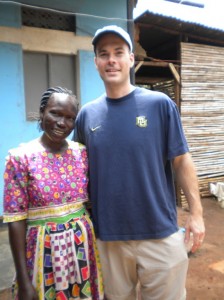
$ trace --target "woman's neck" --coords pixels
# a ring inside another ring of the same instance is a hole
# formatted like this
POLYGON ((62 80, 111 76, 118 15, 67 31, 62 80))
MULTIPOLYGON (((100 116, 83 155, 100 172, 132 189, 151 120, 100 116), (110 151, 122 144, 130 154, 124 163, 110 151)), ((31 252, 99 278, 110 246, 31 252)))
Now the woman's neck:
POLYGON ((64 140, 59 143, 55 143, 57 142, 52 141, 44 134, 40 137, 39 141, 42 146, 48 151, 52 153, 63 153, 66 149, 67 151, 68 146, 68 142, 65 140, 64 140))

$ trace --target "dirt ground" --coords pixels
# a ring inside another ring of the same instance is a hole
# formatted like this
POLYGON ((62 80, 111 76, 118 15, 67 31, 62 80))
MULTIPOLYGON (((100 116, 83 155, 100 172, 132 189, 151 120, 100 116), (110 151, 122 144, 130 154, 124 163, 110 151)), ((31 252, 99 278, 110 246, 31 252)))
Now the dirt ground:
MULTIPOLYGON (((187 290, 187 300, 224 300, 224 209, 222 209, 216 199, 211 197, 211 198, 202 199, 202 202, 204 210, 204 217, 206 229, 206 236, 203 244, 200 250, 199 250, 194 254, 190 254, 189 268, 186 286, 187 290)), ((187 216, 188 212, 178 208, 178 213, 179 225, 183 227, 187 216)), ((0 300, 7 300, 11 299, 9 290, 0 292, 0 300)), ((166 300, 165 298, 160 300, 166 300)))
MULTIPOLYGON (((210 198, 203 198, 202 202, 204 210, 204 216, 206 231, 206 235, 202 247, 194 254, 189 254, 189 268, 186 286, 187 290, 187 300, 224 300, 224 209, 220 207, 219 201, 212 197, 210 198)), ((188 213, 178 208, 179 222, 180 226, 184 225, 184 220, 185 222, 188 213)))

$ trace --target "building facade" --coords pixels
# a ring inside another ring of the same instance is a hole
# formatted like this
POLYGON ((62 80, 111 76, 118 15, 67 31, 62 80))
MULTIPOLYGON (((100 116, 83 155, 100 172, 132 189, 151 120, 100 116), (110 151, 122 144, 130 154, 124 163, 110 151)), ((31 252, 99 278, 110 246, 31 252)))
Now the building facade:
POLYGON ((96 30, 104 25, 115 24, 127 29, 130 25, 128 21, 129 12, 133 10, 133 1, 119 0, 110 1, 98 0, 92 1, 66 0, 62 1, 56 0, 39 1, 31 0, 24 0, 22 5, 19 1, 0 1, 0 93, 1 113, 0 124, 1 128, 0 139, 0 216, 2 216, 3 208, 3 175, 6 157, 8 150, 37 137, 41 134, 37 130, 38 109, 41 95, 48 87, 59 85, 71 89, 76 95, 82 105, 99 96, 105 90, 95 68, 91 40, 96 30))

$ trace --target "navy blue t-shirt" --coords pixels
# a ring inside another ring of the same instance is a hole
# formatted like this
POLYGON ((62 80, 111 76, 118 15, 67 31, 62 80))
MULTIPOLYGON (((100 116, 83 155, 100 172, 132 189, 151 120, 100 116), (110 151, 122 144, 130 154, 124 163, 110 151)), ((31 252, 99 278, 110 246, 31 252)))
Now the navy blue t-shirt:
POLYGON ((89 157, 90 197, 92 204, 93 220, 97 236, 104 241, 155 239, 166 237, 177 231, 176 201, 171 164, 172 159, 189 151, 182 127, 178 110, 176 104, 165 94, 141 88, 137 88, 126 96, 119 99, 109 99, 105 95, 85 105, 79 113, 76 122, 76 139, 86 145, 89 157))

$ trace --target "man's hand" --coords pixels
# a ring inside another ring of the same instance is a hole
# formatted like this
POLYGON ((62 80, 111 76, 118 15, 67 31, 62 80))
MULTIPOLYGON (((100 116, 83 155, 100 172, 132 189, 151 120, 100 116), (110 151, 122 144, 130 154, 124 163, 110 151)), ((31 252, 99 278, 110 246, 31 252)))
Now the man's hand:
POLYGON ((201 216, 197 217, 191 215, 190 214, 186 222, 185 229, 185 243, 187 244, 190 240, 190 235, 192 232, 193 236, 193 245, 191 249, 192 254, 193 253, 199 248, 200 248, 203 242, 205 235, 205 228, 203 219, 201 216))

